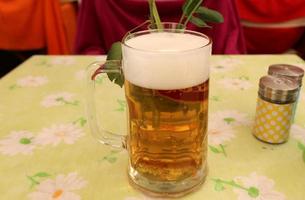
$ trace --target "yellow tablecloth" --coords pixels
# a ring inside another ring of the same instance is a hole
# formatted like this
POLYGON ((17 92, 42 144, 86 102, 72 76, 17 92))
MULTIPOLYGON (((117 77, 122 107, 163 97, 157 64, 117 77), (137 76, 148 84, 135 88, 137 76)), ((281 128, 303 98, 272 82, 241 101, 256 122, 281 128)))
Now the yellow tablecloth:
MULTIPOLYGON (((126 171, 128 157, 126 151, 114 149, 100 144, 91 136, 85 113, 84 86, 85 68, 92 62, 106 59, 102 56, 34 56, 0 80, 0 200, 20 200, 24 199, 37 200, 58 199, 65 200, 109 200, 145 200, 150 198, 132 188, 128 182, 126 171)), ((305 88, 302 89, 295 121, 288 143, 278 145, 270 145, 256 140, 251 133, 255 113, 259 78, 267 73, 267 68, 270 64, 281 63, 293 64, 304 68, 305 64, 299 57, 290 55, 259 55, 255 56, 213 56, 211 61, 209 121, 209 153, 208 157, 209 173, 205 183, 200 190, 184 197, 183 199, 207 199, 220 200, 227 199, 250 200, 305 200, 305 88), (217 120, 225 122, 226 126, 220 125, 217 120)), ((104 75, 97 79, 97 89, 98 109, 106 110, 100 114, 106 128, 112 131, 122 133, 126 132, 125 105, 123 90, 109 81, 104 75)))

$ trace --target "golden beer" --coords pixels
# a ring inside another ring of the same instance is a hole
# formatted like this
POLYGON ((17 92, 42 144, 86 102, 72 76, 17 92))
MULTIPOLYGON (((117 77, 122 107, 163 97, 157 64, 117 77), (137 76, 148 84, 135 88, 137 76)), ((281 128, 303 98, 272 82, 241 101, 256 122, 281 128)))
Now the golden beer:
POLYGON ((122 44, 122 62, 110 62, 106 65, 99 63, 95 63, 89 66, 87 78, 89 85, 87 92, 87 110, 90 128, 100 143, 116 147, 127 148, 129 160, 128 167, 128 178, 132 185, 148 194, 155 196, 180 197, 198 188, 205 180, 207 173, 207 135, 208 113, 209 71, 209 60, 211 53, 211 41, 205 34, 186 30, 165 27, 157 30, 153 29, 129 33, 124 38, 122 44), (108 130, 99 123, 95 107, 94 94, 94 78, 101 73, 108 73, 108 77, 117 83, 123 80, 119 74, 123 73, 125 82, 124 83, 127 106, 127 132, 126 136, 119 135, 108 130))
POLYGON ((122 51, 123 55, 122 68, 125 79, 125 91, 128 107, 128 133, 126 139, 126 144, 129 154, 129 162, 128 173, 131 183, 137 187, 153 195, 170 196, 181 196, 191 191, 204 181, 207 173, 207 135, 209 72, 209 59, 211 52, 211 42, 209 38, 201 33, 189 31, 161 30, 139 31, 124 38, 122 51))
POLYGON ((206 165, 207 147, 208 88, 209 83, 208 80, 203 83, 189 88, 170 90, 158 90, 145 88, 137 86, 125 80, 125 92, 129 109, 128 113, 129 121, 129 133, 127 142, 130 155, 130 167, 142 176, 155 181, 177 181, 184 180, 190 177, 194 177, 204 169, 206 165))

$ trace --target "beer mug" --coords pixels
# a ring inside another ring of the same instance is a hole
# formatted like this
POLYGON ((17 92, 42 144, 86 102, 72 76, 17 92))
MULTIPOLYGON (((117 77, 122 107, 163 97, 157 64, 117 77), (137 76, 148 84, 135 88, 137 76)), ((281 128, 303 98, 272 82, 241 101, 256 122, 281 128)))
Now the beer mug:
POLYGON ((204 181, 207 174, 207 141, 209 70, 209 60, 211 53, 211 39, 202 33, 187 30, 179 31, 167 28, 158 30, 145 30, 127 34, 122 41, 122 67, 103 69, 98 62, 88 67, 90 86, 88 92, 89 97, 87 101, 88 118, 91 130, 101 143, 117 147, 126 148, 129 156, 128 176, 132 185, 148 194, 155 196, 181 196, 198 188, 204 181), (91 78, 93 73, 123 73, 125 78, 124 87, 127 106, 127 131, 126 136, 120 136, 103 129, 103 124, 97 124, 95 106, 91 97, 94 92, 94 82, 91 78))

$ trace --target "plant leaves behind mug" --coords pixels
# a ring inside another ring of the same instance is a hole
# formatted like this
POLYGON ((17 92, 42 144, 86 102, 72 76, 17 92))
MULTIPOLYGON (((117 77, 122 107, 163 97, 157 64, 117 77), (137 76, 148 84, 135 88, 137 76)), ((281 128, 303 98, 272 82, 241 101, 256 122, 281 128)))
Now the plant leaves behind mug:
POLYGON ((217 11, 210 9, 206 8, 208 7, 204 7, 200 6, 195 12, 195 15, 203 21, 206 22, 218 23, 222 23, 224 20, 222 14, 217 11))
MULTIPOLYGON (((122 50, 122 46, 121 42, 117 42, 113 43, 108 53, 106 61, 104 65, 104 69, 109 70, 113 69, 115 70, 120 69, 121 71, 122 50)), ((113 82, 121 87, 123 87, 124 83, 124 77, 123 73, 121 73, 107 72, 107 75, 110 81, 113 82)))
MULTIPOLYGON (((199 27, 210 27, 205 22, 222 23, 224 20, 223 16, 217 11, 200 6, 204 0, 185 0, 182 9, 182 15, 180 19, 178 24, 183 24, 185 27, 189 21, 199 27)), ((112 44, 112 45, 108 53, 107 60, 103 67, 106 69, 112 69, 116 70, 120 67, 121 69, 122 51, 122 47, 121 42, 116 42, 112 44)), ((156 0, 148 0, 150 13, 150 18, 151 24, 155 24, 158 29, 162 29, 163 28, 155 1, 156 0)), ((108 72, 107 75, 110 81, 115 83, 122 87, 124 83, 124 75, 121 73, 108 72)))
POLYGON ((186 17, 186 19, 183 24, 186 26, 186 25, 190 20, 193 14, 198 8, 201 4, 202 4, 203 0, 186 0, 182 7, 182 12, 183 12, 181 17, 179 21, 179 24, 182 24, 183 21, 186 17))
POLYGON ((109 51, 108 50, 107 60, 121 60, 122 58, 122 46, 120 41, 113 43, 109 51))
POLYGON ((209 27, 211 26, 207 25, 208 24, 204 22, 204 21, 197 17, 192 16, 192 19, 191 17, 190 22, 201 28, 204 27, 209 27))
POLYGON ((156 0, 149 0, 150 17, 150 20, 151 24, 155 24, 157 28, 157 29, 161 29, 163 28, 162 26, 160 17, 158 11, 155 1, 156 0))

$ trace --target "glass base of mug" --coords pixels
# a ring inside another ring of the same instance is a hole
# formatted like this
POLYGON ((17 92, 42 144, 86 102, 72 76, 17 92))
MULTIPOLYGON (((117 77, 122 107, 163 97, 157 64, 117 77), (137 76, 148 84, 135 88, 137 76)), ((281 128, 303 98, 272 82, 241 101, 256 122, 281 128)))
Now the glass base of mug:
POLYGON ((166 182, 162 181, 158 181, 150 180, 143 176, 130 166, 129 167, 129 181, 133 187, 134 186, 137 189, 141 191, 145 194, 154 197, 179 197, 183 196, 200 188, 200 187, 205 181, 207 173, 207 167, 205 167, 201 170, 194 176, 186 179, 182 181, 170 181, 166 182))

